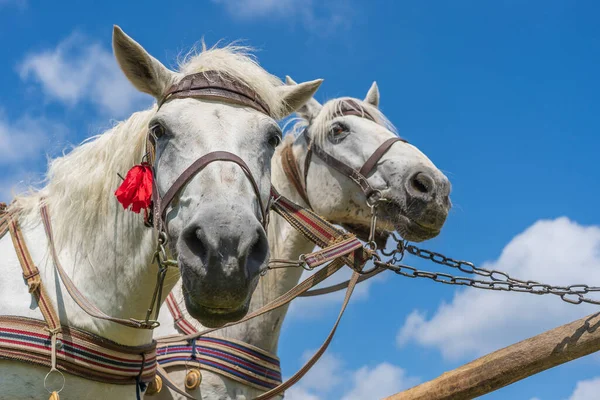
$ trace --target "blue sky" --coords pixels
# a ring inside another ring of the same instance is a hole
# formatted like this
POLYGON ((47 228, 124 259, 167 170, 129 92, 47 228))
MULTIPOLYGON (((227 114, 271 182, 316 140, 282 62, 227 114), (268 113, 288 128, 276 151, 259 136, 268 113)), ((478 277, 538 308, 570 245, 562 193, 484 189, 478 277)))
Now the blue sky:
MULTIPOLYGON (((425 152, 452 180, 454 208, 441 235, 425 246, 490 267, 508 270, 516 276, 559 284, 586 283, 600 286, 600 214, 598 210, 600 127, 600 44, 599 3, 591 1, 462 1, 447 2, 328 0, 208 0, 178 3, 172 7, 163 2, 37 2, 26 0, 0 0, 0 88, 0 200, 9 201, 11 190, 40 179, 46 165, 46 155, 54 156, 150 103, 150 99, 136 93, 121 76, 110 54, 111 25, 118 24, 168 66, 203 36, 209 45, 220 39, 243 39, 260 50, 257 54, 263 67, 283 78, 287 73, 296 80, 326 79, 316 96, 319 101, 343 95, 363 97, 374 79, 380 85, 382 110, 406 138, 425 152)), ((364 287, 352 303, 324 360, 289 395, 289 399, 377 399, 433 378, 479 356, 595 311, 595 307, 563 305, 558 299, 507 293, 486 293, 389 275, 364 287)), ((600 393, 600 357, 594 354, 489 394, 484 399, 591 400, 600 393)), ((285 376, 294 372, 309 352, 319 346, 337 313, 339 296, 295 304, 284 326, 280 352, 285 376)), ((407 257, 409 263, 429 270, 436 267, 407 257)))

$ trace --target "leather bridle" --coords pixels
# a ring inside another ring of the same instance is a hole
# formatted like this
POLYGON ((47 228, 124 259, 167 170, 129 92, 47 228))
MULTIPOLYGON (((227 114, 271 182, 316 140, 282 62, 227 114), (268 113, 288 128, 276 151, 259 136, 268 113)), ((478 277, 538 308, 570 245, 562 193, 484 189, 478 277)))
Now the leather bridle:
MULTIPOLYGON (((219 161, 231 162, 236 164, 240 167, 251 184, 257 200, 261 215, 261 224, 266 231, 267 227, 271 197, 266 205, 263 203, 258 184, 246 162, 238 156, 228 151, 213 151, 201 156, 182 172, 165 193, 161 195, 156 183, 156 179, 153 179, 151 212, 145 219, 146 226, 155 228, 158 233, 158 241, 155 259, 159 267, 156 284, 150 306, 147 311, 144 324, 148 326, 156 326, 162 295, 162 288, 169 267, 177 267, 178 263, 174 260, 169 259, 165 248, 168 240, 167 229, 167 210, 183 187, 197 174, 210 164, 219 161), (150 318, 154 312, 154 319, 150 318)), ((175 98, 199 98, 217 100, 249 107, 272 117, 269 107, 256 92, 235 78, 216 71, 206 71, 186 76, 168 89, 162 99, 158 101, 158 110, 168 101, 175 98)), ((146 156, 155 176, 154 169, 156 158, 156 139, 150 129, 146 142, 146 156)))
MULTIPOLYGON (((303 130, 302 135, 307 144, 307 151, 304 163, 303 174, 299 171, 299 167, 292 150, 292 143, 282 150, 282 165, 285 173, 307 205, 312 208, 307 191, 307 183, 308 175, 313 153, 329 166, 333 168, 348 178, 358 186, 364 194, 366 203, 371 209, 373 213, 372 219, 376 219, 375 208, 377 204, 385 200, 379 190, 372 187, 367 178, 373 171, 381 159, 396 142, 408 142, 400 137, 392 137, 383 142, 372 154, 358 170, 337 159, 328 153, 309 136, 310 125, 303 130)), ((341 103, 335 116, 347 116, 351 115, 365 118, 377 123, 376 119, 371 115, 360 104, 348 98, 341 103)), ((362 240, 375 241, 373 226, 368 238, 362 240)), ((387 239, 387 234, 383 239, 387 239)))
MULTIPOLYGON (((178 98, 197 98, 218 99, 227 102, 250 107, 271 117, 270 109, 257 93, 240 81, 216 71, 206 71, 186 76, 180 81, 169 88, 162 99, 158 103, 158 109, 171 99, 178 98)), ((261 197, 259 187, 249 167, 239 156, 227 151, 214 151, 203 155, 186 168, 165 193, 161 196, 154 183, 152 198, 153 206, 153 224, 161 232, 166 226, 166 210, 183 187, 197 174, 210 164, 217 161, 233 162, 240 167, 250 182, 257 199, 261 215, 261 224, 266 229, 268 222, 268 203, 266 208, 261 197)), ((155 158, 155 136, 149 133, 147 142, 149 163, 154 166, 155 158)))

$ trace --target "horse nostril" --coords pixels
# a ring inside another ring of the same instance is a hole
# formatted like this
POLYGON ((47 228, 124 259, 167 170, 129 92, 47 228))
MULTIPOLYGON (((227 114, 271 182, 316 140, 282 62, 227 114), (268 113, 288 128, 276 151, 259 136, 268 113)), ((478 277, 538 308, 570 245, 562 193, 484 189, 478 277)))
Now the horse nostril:
POLYGON ((256 274, 260 272, 260 269, 266 261, 269 256, 269 247, 267 238, 262 228, 257 231, 257 235, 254 241, 248 250, 247 264, 246 265, 247 271, 250 278, 253 278, 256 274))
POLYGON ((434 180, 429 176, 423 172, 419 172, 413 176, 410 182, 413 189, 414 189, 418 192, 425 194, 432 192, 435 186, 434 180))
POLYGON ((185 230, 184 235, 184 239, 188 247, 192 254, 200 258, 204 262, 206 262, 209 250, 210 244, 205 240, 204 233, 201 228, 193 226, 185 230))

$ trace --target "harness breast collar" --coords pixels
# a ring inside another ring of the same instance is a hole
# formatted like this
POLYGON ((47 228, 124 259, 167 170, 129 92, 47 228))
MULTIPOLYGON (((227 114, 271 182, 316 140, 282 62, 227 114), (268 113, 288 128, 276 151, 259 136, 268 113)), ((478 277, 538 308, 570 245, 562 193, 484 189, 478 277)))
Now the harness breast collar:
MULTIPOLYGON (((199 337, 190 341, 183 340, 159 346, 158 351, 158 361, 162 368, 167 368, 179 365, 187 367, 199 368, 217 373, 238 382, 264 391, 272 389, 282 383, 280 362, 277 356, 255 346, 239 341, 220 338, 206 337, 199 337)), ((178 328, 186 335, 195 334, 199 332, 185 317, 179 307, 173 293, 170 293, 166 300, 166 304, 178 328)))

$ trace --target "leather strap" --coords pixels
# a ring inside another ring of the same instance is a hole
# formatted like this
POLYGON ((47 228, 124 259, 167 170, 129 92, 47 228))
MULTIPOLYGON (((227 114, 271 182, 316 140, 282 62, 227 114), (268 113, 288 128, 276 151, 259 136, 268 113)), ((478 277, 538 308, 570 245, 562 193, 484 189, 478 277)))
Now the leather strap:
POLYGON ((395 143, 400 141, 403 142, 407 142, 399 137, 395 137, 387 140, 378 147, 375 151, 363 165, 358 173, 365 177, 369 175, 376 166, 379 161, 383 156, 391 147, 395 143))
POLYGON ((192 334, 184 335, 171 335, 156 339, 158 344, 161 345, 186 340, 191 340, 218 330, 227 327, 233 326, 239 324, 256 317, 264 314, 287 304, 300 295, 321 282, 344 266, 344 261, 337 259, 316 272, 287 292, 281 296, 265 305, 259 309, 247 315, 242 319, 238 321, 226 324, 218 328, 212 328, 192 334))
POLYGON ((162 99, 158 104, 159 108, 168 100, 175 98, 187 98, 191 97, 208 98, 216 98, 241 105, 250 107, 271 117, 271 111, 267 104, 263 101, 257 93, 239 80, 218 71, 206 71, 186 76, 180 81, 169 88, 162 99))
MULTIPOLYGON (((406 142, 406 140, 396 137, 387 140, 379 146, 359 170, 354 169, 326 152, 312 140, 308 137, 308 126, 303 133, 303 135, 308 144, 304 168, 304 183, 303 188, 307 188, 307 177, 313 152, 327 164, 357 184, 368 199, 377 191, 370 185, 366 176, 370 174, 384 154, 388 151, 393 144, 399 141, 406 142)), ((336 115, 341 116, 348 115, 352 115, 368 119, 376 123, 376 121, 362 106, 353 100, 346 100, 341 103, 339 111, 336 115)))
MULTIPOLYGON (((3 315, 0 319, 0 358, 29 363, 46 368, 53 368, 89 380, 118 385, 131 385, 153 381, 157 364, 155 342, 139 346, 125 346, 74 327, 63 326, 61 332, 51 332, 45 321, 31 318, 3 315)), ((5 400, 5 396, 0 395, 5 400)))
POLYGON ((10 231, 14 247, 18 257, 23 272, 23 276, 27 283, 30 293, 34 296, 46 323, 48 330, 54 334, 61 332, 61 327, 60 320, 49 298, 41 279, 39 271, 33 261, 29 252, 17 219, 11 217, 7 224, 10 231))
MULTIPOLYGON (((337 318, 329 334, 324 342, 313 356, 306 362, 304 366, 291 377, 280 385, 254 398, 254 400, 263 400, 270 399, 282 393, 300 380, 314 365, 326 351, 334 336, 338 326, 344 313, 360 275, 359 273, 355 271, 352 276, 349 283, 344 300, 337 318)), ((335 262, 341 263, 338 258, 335 262)))
POLYGON ((309 198, 300 173, 296 159, 293 153, 293 144, 291 141, 281 152, 281 164, 285 174, 290 182, 292 183, 298 193, 308 206, 312 209, 309 198))
POLYGON ((61 265, 56 249, 49 215, 47 205, 43 204, 40 209, 42 220, 49 243, 49 247, 53 262, 54 267, 72 299, 89 315, 95 318, 106 320, 122 325, 134 328, 143 329, 153 329, 144 323, 144 321, 132 319, 124 319, 109 316, 96 307, 90 300, 79 291, 61 265))
MULTIPOLYGON (((261 212, 263 226, 266 228, 267 215, 268 211, 264 206, 261 197, 258 185, 246 163, 238 156, 232 153, 225 151, 214 151, 203 156, 198 159, 183 172, 160 199, 159 205, 161 219, 164 223, 166 210, 176 195, 187 182, 194 176, 205 168, 209 164, 216 161, 222 161, 233 162, 240 166, 251 183, 259 204, 261 212)), ((153 194, 158 198, 158 193, 153 194)))
POLYGON ((7 205, 4 203, 0 203, 0 240, 9 230, 8 225, 10 218, 10 214, 7 210, 7 205))
POLYGON ((359 173, 358 171, 325 152, 321 147, 314 143, 313 142, 312 149, 313 153, 324 161, 328 165, 350 179, 356 184, 357 184, 368 199, 376 190, 371 186, 366 177, 359 173))
MULTIPOLYGON (((314 289, 310 290, 299 295, 299 297, 310 297, 328 294, 336 292, 347 288, 352 280, 347 280, 337 284, 322 288, 314 289)), ((382 268, 378 268, 371 271, 360 276, 357 282, 357 284, 367 280, 373 277, 386 270, 387 269, 382 268)))
POLYGON ((335 114, 338 116, 352 115, 368 119, 374 122, 376 122, 375 118, 369 113, 367 111, 364 107, 355 101, 351 99, 345 99, 339 106, 338 112, 335 114))

